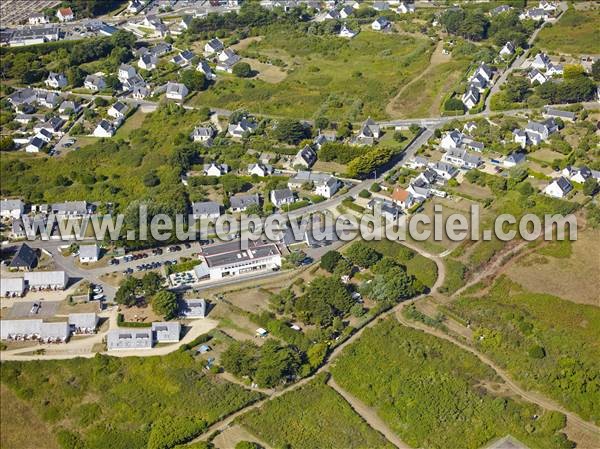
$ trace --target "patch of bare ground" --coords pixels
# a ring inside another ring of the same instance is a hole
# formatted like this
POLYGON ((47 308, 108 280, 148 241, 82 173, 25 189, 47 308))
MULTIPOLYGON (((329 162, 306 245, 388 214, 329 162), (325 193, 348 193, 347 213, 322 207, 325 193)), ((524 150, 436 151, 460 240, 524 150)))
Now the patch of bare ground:
POLYGON ((253 435, 240 425, 236 425, 229 427, 219 434, 212 442, 219 449, 235 449, 236 444, 242 441, 250 441, 258 443, 266 449, 271 449, 271 446, 270 446, 253 435))

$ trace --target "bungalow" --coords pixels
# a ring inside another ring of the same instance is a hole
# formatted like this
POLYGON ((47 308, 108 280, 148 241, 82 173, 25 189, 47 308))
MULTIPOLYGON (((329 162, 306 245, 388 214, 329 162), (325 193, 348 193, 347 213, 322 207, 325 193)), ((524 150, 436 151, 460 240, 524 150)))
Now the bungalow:
POLYGON ((273 205, 278 208, 281 208, 282 206, 291 204, 295 201, 295 197, 293 192, 288 188, 283 189, 275 189, 270 192, 270 199, 273 205))
POLYGON ((214 73, 206 60, 200 60, 197 66, 196 70, 204 74, 204 75, 207 80, 212 80, 216 79, 216 74, 214 74, 214 73))
POLYGON ((150 53, 146 53, 146 54, 140 56, 139 60, 138 61, 138 67, 142 69, 150 71, 156 69, 158 62, 158 58, 157 56, 150 53))
POLYGON ((70 111, 71 113, 78 114, 81 109, 81 105, 78 101, 64 100, 60 105, 58 109, 59 114, 64 114, 70 111))
POLYGON ((543 112, 543 116, 554 119, 555 118, 559 118, 562 120, 567 120, 572 122, 576 120, 576 113, 553 108, 546 106, 543 112))
POLYGON ((203 167, 203 172, 205 176, 219 177, 225 174, 230 170, 227 164, 219 164, 212 162, 214 163, 206 164, 203 167))
POLYGON ((0 202, 0 217, 7 218, 20 219, 24 211, 25 206, 22 200, 18 199, 2 199, 0 202))
POLYGON ((24 151, 31 153, 36 153, 38 152, 45 146, 46 142, 39 137, 35 136, 29 141, 24 151))
POLYGON ((36 272, 26 272, 24 275, 25 284, 31 289, 35 289, 60 290, 64 290, 67 286, 69 278, 65 271, 38 271, 36 272))
POLYGON ((56 16, 61 22, 65 22, 74 20, 74 16, 73 12, 70 7, 65 7, 67 8, 59 8, 56 14, 56 16))
POLYGON ((194 142, 198 142, 205 143, 211 141, 214 134, 214 129, 209 126, 197 126, 190 135, 190 137, 194 142))
POLYGON ((166 86, 166 98, 178 101, 183 101, 186 96, 188 95, 189 91, 187 87, 183 83, 178 83, 168 82, 166 86))
POLYGON ((400 187, 395 187, 392 193, 392 198, 393 202, 405 210, 410 209, 415 203, 415 197, 407 190, 400 187))
POLYGON ((188 50, 184 50, 178 54, 173 57, 170 61, 170 62, 180 66, 180 67, 184 67, 189 65, 194 57, 195 57, 195 55, 192 51, 188 50))
POLYGON ((466 150, 456 149, 449 149, 444 155, 442 159, 443 161, 461 168, 470 169, 478 168, 477 167, 482 164, 482 159, 478 156, 469 154, 466 150))
POLYGON ((116 131, 114 126, 111 123, 104 119, 102 119, 93 132, 92 136, 97 137, 112 137, 116 131))
POLYGON ((174 343, 179 342, 181 334, 181 324, 178 322, 153 322, 151 325, 151 329, 153 333, 153 338, 155 342, 160 343, 174 343))
POLYGON ((565 177, 561 176, 553 181, 543 189, 543 193, 549 196, 556 198, 562 198, 568 194, 573 188, 572 184, 565 177))
POLYGON ((153 337, 151 328, 132 328, 130 329, 114 329, 108 331, 106 339, 107 349, 110 350, 145 349, 151 349, 153 345, 153 337))
POLYGON ((209 56, 215 53, 222 51, 224 47, 223 43, 217 38, 213 38, 206 43, 204 47, 204 52, 205 56, 209 56))
POLYGON ((528 72, 527 77, 532 85, 534 83, 536 82, 540 84, 544 84, 547 80, 547 77, 541 72, 538 69, 534 68, 528 72))
POLYGON ((305 168, 309 168, 317 161, 317 156, 315 152, 310 145, 306 145, 305 147, 298 151, 292 160, 292 167, 300 166, 305 168))
POLYGON ((36 251, 29 246, 25 243, 20 245, 12 259, 10 265, 9 264, 10 269, 21 270, 31 270, 36 266, 38 261, 38 257, 36 251))
POLYGON ((521 152, 513 152, 506 157, 503 162, 503 166, 509 168, 513 167, 521 163, 525 162, 526 158, 526 154, 521 152))
POLYGON ((192 215, 195 220, 204 219, 214 219, 218 218, 221 214, 221 205, 215 202, 209 201, 202 202, 196 202, 192 203, 192 215))
POLYGON ((415 11, 415 4, 402 1, 399 5, 396 10, 398 14, 405 14, 414 13, 415 11))
POLYGON ((270 176, 273 172, 273 168, 270 164, 256 163, 254 164, 249 164, 247 168, 249 176, 255 175, 261 177, 270 176))
POLYGON ((329 177, 319 179, 314 182, 315 190, 315 194, 321 196, 325 198, 330 198, 338 191, 340 184, 337 178, 331 176, 327 176, 329 177))
POLYGON ((499 53, 502 58, 506 58, 512 56, 515 52, 515 48, 512 42, 509 41, 505 43, 505 44, 502 48, 499 53))
POLYGON ((395 221, 402 213, 400 207, 393 202, 380 198, 372 198, 366 206, 374 213, 379 210, 382 216, 388 220, 395 221))
POLYGON ((117 119, 121 119, 125 118, 127 114, 129 109, 127 105, 119 101, 117 101, 108 109, 107 114, 112 117, 117 119))
POLYGON ((46 86, 56 89, 61 89, 66 86, 67 86, 68 82, 66 76, 62 73, 50 72, 48 77, 45 81, 46 86))
POLYGON ((84 81, 84 87, 90 90, 94 91, 98 91, 106 88, 106 83, 103 76, 97 75, 87 75, 84 81))
POLYGON ((230 197, 230 207, 232 212, 242 212, 246 210, 249 206, 254 205, 260 206, 260 198, 258 194, 248 194, 244 195, 238 195, 230 197))
POLYGON ((184 299, 181 301, 180 312, 180 316, 188 318, 205 318, 207 311, 207 304, 206 300, 201 298, 202 299, 184 299))
POLYGON ((93 263, 99 261, 100 252, 100 248, 95 244, 88 244, 79 246, 79 261, 82 263, 93 263))
POLYGON ((387 19, 383 17, 378 18, 372 22, 371 27, 373 30, 377 31, 381 31, 389 28, 391 24, 387 19))
POLYGON ((241 138, 248 134, 251 134, 255 130, 257 125, 253 122, 248 120, 247 118, 244 118, 237 123, 233 124, 230 123, 228 127, 228 134, 232 137, 237 138, 241 138))
POLYGON ((338 35, 340 37, 347 38, 351 38, 355 37, 358 33, 358 31, 355 31, 347 27, 346 23, 345 22, 342 26, 338 35))

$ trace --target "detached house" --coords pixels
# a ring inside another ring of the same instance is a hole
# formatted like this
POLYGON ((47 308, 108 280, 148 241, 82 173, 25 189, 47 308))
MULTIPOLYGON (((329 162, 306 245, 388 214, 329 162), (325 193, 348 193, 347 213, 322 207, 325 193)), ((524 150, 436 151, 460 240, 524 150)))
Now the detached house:
POLYGON ((111 123, 106 120, 102 119, 95 129, 93 133, 93 136, 98 137, 112 137, 116 131, 114 127, 111 123))
POLYGON ((325 198, 330 198, 338 191, 339 187, 339 183, 338 179, 332 176, 327 177, 318 179, 314 181, 315 191, 314 189, 315 194, 319 195, 325 198))
POLYGON ((232 137, 237 138, 241 138, 245 135, 253 132, 256 128, 256 123, 252 122, 245 118, 244 118, 235 124, 229 124, 228 129, 228 134, 232 137))
POLYGON ((380 17, 371 23, 371 28, 376 31, 381 31, 389 28, 391 24, 386 18, 380 17))
POLYGON ((405 210, 409 209, 415 205, 416 203, 415 197, 407 190, 400 187, 395 187, 392 193, 392 199, 394 203, 398 205, 405 210))
POLYGON ((190 136, 193 141, 196 142, 206 143, 211 141, 214 134, 213 128, 209 126, 199 126, 194 129, 190 136))
POLYGON ((74 20, 74 15, 72 9, 68 7, 66 8, 59 8, 56 14, 56 16, 61 22, 65 22, 74 20))
POLYGON ((0 217, 7 218, 20 219, 24 211, 25 206, 22 200, 18 199, 4 199, 0 201, 0 217))
POLYGON ((204 75, 207 80, 212 80, 216 79, 216 74, 214 74, 214 73, 206 60, 200 60, 197 66, 196 70, 204 74, 204 75))
POLYGON ((215 70, 222 71, 229 73, 232 73, 233 69, 233 66, 239 62, 241 58, 233 50, 229 49, 225 49, 219 53, 217 65, 215 70))
POLYGON ((550 135, 558 130, 558 127, 553 118, 549 118, 542 123, 533 121, 528 122, 525 130, 513 130, 514 141, 520 144, 523 149, 527 144, 538 145, 543 141, 547 140, 550 135))
POLYGON ((381 138, 381 133, 380 126, 377 124, 369 117, 363 124, 358 135, 356 139, 356 143, 371 145, 375 142, 375 140, 381 138))
POLYGON ((219 177, 227 173, 229 169, 228 165, 224 164, 218 164, 213 162, 213 163, 204 165, 203 170, 204 175, 207 176, 219 177))
POLYGON ((146 53, 146 54, 140 56, 139 60, 138 61, 138 67, 142 69, 150 71, 156 69, 158 62, 158 57, 150 53, 146 53))
POLYGON ((543 193, 549 196, 556 198, 562 198, 568 194, 573 188, 571 184, 565 177, 561 176, 553 181, 548 185, 544 188, 543 193))
POLYGON ((351 38, 355 37, 358 33, 358 31, 354 31, 348 27, 347 26, 345 22, 342 26, 338 35, 340 37, 347 38, 351 38))
POLYGON ((406 2, 402 1, 404 2, 400 2, 400 3, 396 10, 398 14, 405 14, 414 13, 415 11, 415 7, 414 3, 410 3, 406 2))
POLYGON ((178 101, 183 101, 189 92, 188 88, 182 83, 178 83, 168 82, 166 86, 166 98, 178 101))
POLYGON ((121 119, 125 118, 127 114, 129 109, 128 106, 123 103, 119 101, 117 101, 108 109, 107 114, 112 117, 117 119, 121 119))
POLYGON ((126 83, 137 75, 136 69, 127 64, 121 64, 119 67, 117 76, 120 82, 125 84, 126 83))
POLYGON ((479 103, 480 99, 480 93, 478 89, 472 86, 470 86, 461 98, 461 100, 467 109, 471 109, 479 103))
POLYGON ((288 188, 284 189, 278 189, 270 191, 270 199, 274 206, 281 209, 282 206, 292 204, 295 200, 294 193, 288 188))
POLYGON ((307 145, 299 151, 294 157, 292 161, 292 167, 299 166, 306 168, 310 168, 317 160, 317 156, 314 150, 308 145, 307 145))
POLYGON ((85 78, 84 83, 84 87, 90 90, 94 91, 98 91, 106 88, 106 83, 103 77, 99 75, 89 75, 85 78))
POLYGON ((195 54, 189 50, 185 50, 174 56, 170 61, 171 62, 182 67, 189 66, 187 65, 191 64, 192 59, 195 57, 195 54))
POLYGON ((499 53, 501 57, 505 58, 509 57, 515 53, 515 48, 512 42, 508 41, 502 48, 499 53))
POLYGON ((223 51, 224 47, 223 43, 218 39, 217 38, 213 38, 205 44, 204 49, 204 55, 209 56, 218 52, 223 51))
POLYGON ((260 198, 258 194, 250 194, 246 195, 238 195, 230 197, 230 207, 232 212, 242 212, 246 210, 249 206, 254 205, 260 206, 260 198))
POLYGON ((67 86, 68 82, 66 76, 62 73, 50 72, 48 77, 45 81, 46 86, 55 89, 61 89, 66 86, 67 86))
POLYGON ((339 12, 340 18, 345 19, 352 15, 354 13, 354 9, 350 6, 344 6, 339 12))
POLYGON ((46 141, 37 136, 34 136, 29 142, 25 148, 25 151, 31 153, 36 153, 40 151, 46 144, 46 141))
POLYGON ((67 112, 71 111, 71 113, 78 114, 81 109, 81 105, 78 101, 64 100, 60 105, 58 109, 59 114, 64 114, 67 112))
POLYGON ((547 77, 537 69, 534 68, 528 72, 527 77, 529 80, 531 84, 538 82, 539 84, 543 84, 547 81, 547 77))
POLYGON ((600 177, 600 172, 591 170, 587 167, 583 166, 578 168, 568 166, 562 170, 562 175, 571 181, 579 184, 583 184, 586 180, 591 179, 589 178, 598 180, 600 177))
POLYGON ((456 166, 467 169, 473 169, 477 167, 482 164, 482 159, 478 156, 469 154, 466 150, 455 148, 447 151, 444 155, 442 159, 443 161, 456 166))
POLYGON ((261 177, 270 176, 273 172, 273 168, 271 165, 259 163, 255 163, 257 164, 249 164, 247 168, 249 176, 250 175, 255 175, 261 177))
POLYGON ((218 218, 221 214, 221 205, 215 202, 209 201, 203 202, 196 202, 192 203, 192 212, 194 220, 205 219, 214 219, 218 218))

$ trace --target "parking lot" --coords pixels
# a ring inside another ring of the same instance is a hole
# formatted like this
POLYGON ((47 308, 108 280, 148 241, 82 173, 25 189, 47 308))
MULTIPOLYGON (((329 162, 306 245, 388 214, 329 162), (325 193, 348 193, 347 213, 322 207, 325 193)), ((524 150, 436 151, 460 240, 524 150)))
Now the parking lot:
POLYGON ((7 319, 34 318, 47 318, 55 315, 61 301, 27 301, 25 302, 15 302, 9 310, 7 314, 7 319), (34 305, 39 305, 39 307, 34 307, 34 305))

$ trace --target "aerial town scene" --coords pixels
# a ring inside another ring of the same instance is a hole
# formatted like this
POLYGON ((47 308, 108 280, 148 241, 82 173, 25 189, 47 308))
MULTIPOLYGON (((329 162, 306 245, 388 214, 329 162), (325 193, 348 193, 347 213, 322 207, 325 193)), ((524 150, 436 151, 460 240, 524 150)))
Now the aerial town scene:
POLYGON ((0 9, 0 449, 600 449, 600 0, 3 0, 0 9))

